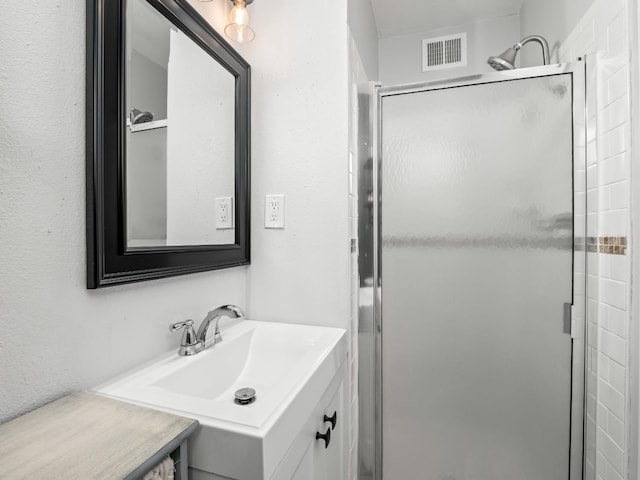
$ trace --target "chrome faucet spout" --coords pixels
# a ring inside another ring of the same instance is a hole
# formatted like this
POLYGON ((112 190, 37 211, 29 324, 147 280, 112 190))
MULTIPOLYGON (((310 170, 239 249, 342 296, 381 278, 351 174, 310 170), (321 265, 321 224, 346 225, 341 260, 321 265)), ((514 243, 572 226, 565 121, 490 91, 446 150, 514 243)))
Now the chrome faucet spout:
POLYGON ((197 335, 198 340, 202 343, 202 349, 206 348, 206 342, 208 331, 213 322, 215 326, 213 346, 214 345, 222 341, 222 337, 219 328, 219 319, 224 316, 231 318, 242 318, 244 315, 242 311, 239 307, 232 305, 224 305, 213 310, 208 313, 200 325, 197 335))
POLYGON ((219 329, 219 319, 224 316, 231 318, 240 318, 244 316, 243 312, 239 307, 232 305, 224 305, 213 310, 208 313, 202 322, 196 335, 192 320, 177 323, 170 326, 170 330, 173 332, 184 329, 181 345, 178 354, 182 356, 194 355, 207 348, 206 340, 209 328, 213 322, 215 326, 213 346, 223 340, 219 329))

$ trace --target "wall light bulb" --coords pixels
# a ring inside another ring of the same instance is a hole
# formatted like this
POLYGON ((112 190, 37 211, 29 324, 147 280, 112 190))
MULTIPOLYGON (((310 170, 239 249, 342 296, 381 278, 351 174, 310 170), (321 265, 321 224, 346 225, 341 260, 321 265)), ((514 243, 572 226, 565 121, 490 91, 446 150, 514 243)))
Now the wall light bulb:
POLYGON ((249 16, 246 7, 246 2, 243 0, 234 0, 234 6, 230 13, 230 23, 225 27, 224 32, 228 38, 239 43, 247 43, 252 41, 255 37, 255 33, 249 26, 249 16))
POLYGON ((249 16, 246 8, 244 3, 238 2, 232 9, 230 13, 230 19, 231 23, 240 26, 247 26, 249 23, 249 16))

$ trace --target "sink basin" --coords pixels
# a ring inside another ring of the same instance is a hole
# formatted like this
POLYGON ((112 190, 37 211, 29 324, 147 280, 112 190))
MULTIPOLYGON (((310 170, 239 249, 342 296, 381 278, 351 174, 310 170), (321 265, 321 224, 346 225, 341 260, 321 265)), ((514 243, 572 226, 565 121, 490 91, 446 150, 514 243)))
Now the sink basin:
POLYGON ((341 329, 245 320, 234 320, 221 328, 224 341, 193 356, 181 357, 174 351, 96 388, 96 392, 127 401, 198 419, 202 426, 189 443, 190 466, 204 471, 242 480, 269 479, 286 452, 308 414, 338 371, 347 355, 345 331, 341 329), (246 387, 256 389, 256 401, 249 405, 235 404, 235 391, 246 387))

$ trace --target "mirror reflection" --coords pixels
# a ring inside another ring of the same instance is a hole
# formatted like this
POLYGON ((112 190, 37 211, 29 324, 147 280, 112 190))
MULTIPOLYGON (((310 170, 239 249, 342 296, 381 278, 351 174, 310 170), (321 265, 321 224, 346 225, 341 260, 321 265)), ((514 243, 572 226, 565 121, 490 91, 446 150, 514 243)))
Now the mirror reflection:
POLYGON ((127 247, 144 247, 233 244, 235 240, 234 218, 235 138, 235 77, 207 53, 144 0, 129 0, 127 4, 126 61, 126 105, 129 116, 126 120, 126 215, 127 247))

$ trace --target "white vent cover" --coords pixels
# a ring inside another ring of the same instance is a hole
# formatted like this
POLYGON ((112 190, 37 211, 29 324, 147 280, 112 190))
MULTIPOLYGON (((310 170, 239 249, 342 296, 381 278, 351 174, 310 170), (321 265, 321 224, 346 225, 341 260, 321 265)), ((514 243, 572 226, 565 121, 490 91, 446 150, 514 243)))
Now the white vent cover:
POLYGON ((466 33, 459 33, 459 34, 434 38, 424 39, 422 42, 422 54, 423 62, 422 71, 424 72, 449 68, 463 66, 467 66, 467 37, 466 33))

